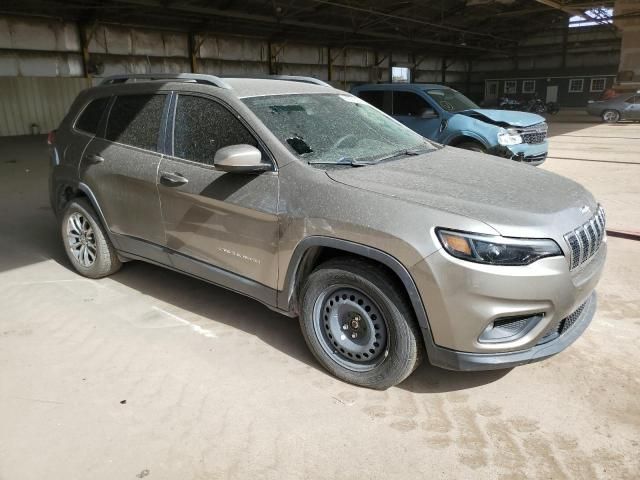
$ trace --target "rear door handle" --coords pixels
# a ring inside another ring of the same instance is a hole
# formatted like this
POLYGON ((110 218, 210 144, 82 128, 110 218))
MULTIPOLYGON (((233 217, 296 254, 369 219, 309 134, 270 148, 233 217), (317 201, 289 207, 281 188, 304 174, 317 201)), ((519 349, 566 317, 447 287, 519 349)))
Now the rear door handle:
POLYGON ((188 179, 178 173, 161 172, 160 177, 161 184, 171 187, 175 187, 183 185, 188 183, 188 179))
POLYGON ((96 154, 89 154, 84 157, 87 162, 94 164, 103 163, 105 159, 101 156, 96 154))

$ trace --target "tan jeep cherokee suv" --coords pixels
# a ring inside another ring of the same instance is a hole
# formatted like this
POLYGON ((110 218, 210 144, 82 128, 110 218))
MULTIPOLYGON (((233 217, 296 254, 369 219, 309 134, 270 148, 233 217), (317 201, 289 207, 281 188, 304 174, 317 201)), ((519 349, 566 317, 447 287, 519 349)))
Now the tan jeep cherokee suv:
POLYGON ((50 201, 60 221, 62 241, 71 263, 81 274, 95 279, 116 272, 124 261, 142 260, 185 273, 249 296, 284 314, 299 318, 303 334, 316 359, 335 376, 361 386, 383 389, 403 381, 424 357, 436 366, 456 370, 504 368, 546 358, 569 346, 587 327, 595 313, 595 289, 606 257, 605 212, 583 187, 563 177, 505 159, 434 144, 358 98, 316 80, 299 77, 250 79, 181 74, 113 77, 81 93, 51 139, 50 201))

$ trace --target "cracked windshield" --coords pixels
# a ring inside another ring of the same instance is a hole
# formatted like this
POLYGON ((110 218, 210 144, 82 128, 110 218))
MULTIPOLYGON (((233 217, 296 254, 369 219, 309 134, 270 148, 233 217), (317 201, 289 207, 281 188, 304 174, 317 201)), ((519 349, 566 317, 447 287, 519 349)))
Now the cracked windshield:
POLYGON ((334 165, 343 164, 356 166, 376 163, 380 161, 407 155, 415 155, 434 150, 433 144, 358 98, 350 95, 322 94, 297 94, 247 98, 243 100, 281 142, 300 158, 311 164, 321 164, 334 165))
POLYGON ((427 93, 445 110, 451 112, 459 112, 468 110, 481 108, 458 91, 451 89, 438 89, 436 90, 428 90, 427 93))

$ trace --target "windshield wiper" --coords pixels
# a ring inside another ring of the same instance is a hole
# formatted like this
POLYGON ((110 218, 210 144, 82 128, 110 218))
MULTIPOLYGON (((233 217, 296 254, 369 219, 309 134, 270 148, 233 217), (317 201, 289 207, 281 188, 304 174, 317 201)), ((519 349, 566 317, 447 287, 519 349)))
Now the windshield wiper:
POLYGON ((347 165, 355 167, 359 167, 364 166, 371 165, 376 162, 366 162, 355 160, 350 157, 343 157, 335 162, 327 161, 309 161, 308 164, 311 165, 347 165))
POLYGON ((431 148, 414 148, 410 149, 405 149, 395 152, 388 156, 378 159, 373 163, 377 163, 381 162, 404 156, 416 156, 431 150, 431 148))

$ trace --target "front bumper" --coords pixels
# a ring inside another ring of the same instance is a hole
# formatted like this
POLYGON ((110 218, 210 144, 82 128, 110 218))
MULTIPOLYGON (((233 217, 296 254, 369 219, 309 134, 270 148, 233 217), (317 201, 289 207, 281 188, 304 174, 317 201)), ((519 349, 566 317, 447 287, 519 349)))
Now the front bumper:
POLYGON ((433 345, 429 352, 429 359, 432 364, 441 368, 458 371, 474 371, 504 369, 544 360, 564 350, 582 335, 591 322, 595 314, 597 303, 597 296, 595 290, 587 300, 576 322, 565 332, 552 341, 540 344, 526 350, 505 353, 485 354, 455 351, 433 345))
POLYGON ((510 146, 496 146, 487 153, 520 162, 526 163, 535 166, 542 164, 546 160, 548 152, 548 141, 545 140, 543 143, 535 144, 522 144, 510 146))
POLYGON ((562 350, 575 340, 591 321, 596 305, 594 290, 603 269, 607 244, 605 240, 589 262, 570 272, 567 258, 561 256, 545 258, 526 266, 496 266, 472 263, 452 257, 442 249, 412 267, 411 272, 427 312, 428 328, 423 332, 429 359, 434 365, 457 370, 504 368, 548 357, 562 350), (495 341, 487 341, 482 335, 499 322, 521 319, 533 319, 520 334, 495 341), (559 335, 549 335, 566 318, 572 318, 573 324, 559 335), (579 315, 577 319, 572 314, 577 311, 579 315))

